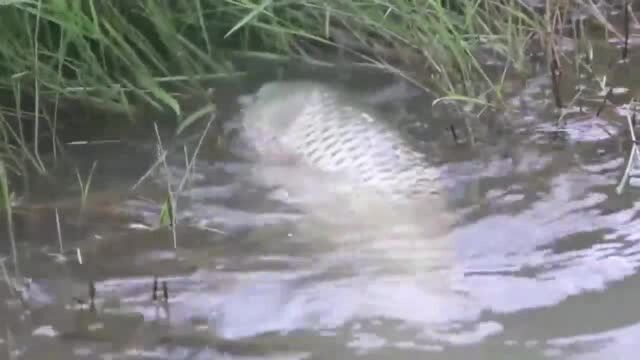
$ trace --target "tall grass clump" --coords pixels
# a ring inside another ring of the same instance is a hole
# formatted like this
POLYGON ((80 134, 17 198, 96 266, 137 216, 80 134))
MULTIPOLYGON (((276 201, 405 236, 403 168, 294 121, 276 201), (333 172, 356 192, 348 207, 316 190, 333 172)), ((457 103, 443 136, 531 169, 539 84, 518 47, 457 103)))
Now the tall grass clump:
POLYGON ((493 92, 495 100, 501 97, 500 78, 488 74, 480 55, 490 54, 508 67, 521 71, 526 68, 527 49, 532 42, 547 44, 556 26, 555 17, 548 15, 578 5, 581 1, 547 1, 544 9, 533 8, 528 0, 300 0, 200 0, 184 1, 162 0, 5 0, 0 2, 0 112, 15 130, 10 134, 20 151, 26 151, 31 162, 41 167, 38 144, 45 137, 51 139, 54 151, 56 131, 67 119, 57 117, 58 110, 76 104, 89 104, 93 109, 120 111, 132 115, 137 106, 142 104, 174 113, 178 122, 186 118, 179 94, 193 94, 205 89, 203 81, 233 73, 232 59, 239 54, 264 54, 288 57, 327 57, 331 54, 393 71, 443 96, 472 99, 493 92))

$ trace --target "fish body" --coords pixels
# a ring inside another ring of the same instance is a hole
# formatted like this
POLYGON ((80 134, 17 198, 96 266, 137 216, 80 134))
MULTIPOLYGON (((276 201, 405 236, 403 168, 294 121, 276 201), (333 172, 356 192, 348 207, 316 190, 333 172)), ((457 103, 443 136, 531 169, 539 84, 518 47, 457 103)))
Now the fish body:
POLYGON ((397 199, 411 199, 438 193, 439 174, 428 162, 423 154, 415 150, 403 135, 380 117, 373 109, 346 91, 321 83, 309 81, 279 81, 267 83, 260 88, 243 112, 242 125, 245 137, 263 160, 273 163, 303 165, 313 170, 347 179, 353 187, 363 186, 391 196, 397 199))

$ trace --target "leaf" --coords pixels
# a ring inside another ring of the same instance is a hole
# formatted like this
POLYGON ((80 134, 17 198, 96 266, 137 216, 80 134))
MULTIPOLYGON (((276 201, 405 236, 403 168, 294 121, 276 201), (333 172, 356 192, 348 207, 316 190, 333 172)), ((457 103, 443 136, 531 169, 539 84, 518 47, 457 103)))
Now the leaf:
POLYGON ((6 209, 10 208, 11 196, 9 189, 8 180, 8 175, 5 168, 4 161, 0 160, 0 201, 6 209))
POLYGON ((171 195, 169 193, 163 205, 160 216, 160 226, 165 226, 172 227, 174 224, 174 207, 171 199, 171 195))
POLYGON ((272 3, 272 0, 264 0, 260 5, 255 8, 248 14, 242 19, 231 29, 224 35, 224 38, 226 38, 233 33, 250 21, 266 8, 266 7, 272 3))
POLYGON ((179 104, 176 99, 163 89, 162 87, 158 86, 150 85, 149 89, 152 93, 154 95, 163 102, 167 105, 171 107, 174 112, 179 116, 181 115, 181 109, 179 104))
POLYGON ((0 6, 7 5, 11 5, 25 3, 35 3, 31 0, 0 0, 0 6))
POLYGON ((194 112, 185 119, 181 121, 177 129, 177 134, 179 134, 186 128, 194 122, 199 118, 207 114, 215 112, 216 108, 215 104, 210 103, 198 110, 194 112))

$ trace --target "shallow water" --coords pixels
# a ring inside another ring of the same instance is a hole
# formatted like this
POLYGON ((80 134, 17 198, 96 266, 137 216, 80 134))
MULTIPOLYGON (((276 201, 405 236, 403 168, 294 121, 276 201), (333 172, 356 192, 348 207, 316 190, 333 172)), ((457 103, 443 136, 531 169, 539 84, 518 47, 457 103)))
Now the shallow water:
MULTIPOLYGON (((444 110, 430 109, 426 98, 393 99, 389 111, 406 110, 408 118, 432 120, 425 126, 408 126, 446 176, 448 212, 457 218, 444 237, 446 256, 432 238, 411 242, 388 241, 376 230, 332 227, 306 222, 304 215, 271 190, 248 181, 251 164, 230 153, 202 152, 178 204, 177 249, 173 248, 172 232, 154 227, 167 184, 166 168, 154 173, 131 194, 125 191, 143 175, 155 158, 152 133, 148 144, 128 147, 116 143, 70 148, 84 175, 97 159, 99 174, 82 217, 77 202, 50 202, 51 194, 73 199, 78 190, 74 176, 61 176, 57 186, 36 187, 46 201, 28 200, 25 212, 16 214, 19 269, 5 261, 10 280, 20 280, 22 296, 0 283, 0 354, 25 359, 113 358, 204 359, 214 358, 413 359, 417 357, 457 359, 562 359, 632 359, 634 345, 640 344, 640 316, 634 307, 640 300, 640 229, 638 180, 632 175, 622 194, 615 191, 624 173, 631 148, 622 101, 608 106, 599 118, 594 115, 600 102, 585 103, 582 110, 567 114, 565 128, 558 130, 546 74, 539 74, 512 97, 516 108, 497 117, 498 129, 475 124, 476 145, 456 144, 447 127, 453 122, 464 139, 459 120, 444 110), (154 275, 167 284, 169 302, 151 300, 154 275), (87 300, 90 280, 96 283, 95 311, 79 305, 76 298, 87 300), (61 259, 54 210, 58 205, 65 258, 61 259), (81 249, 82 264, 77 263, 75 248, 81 249)), ((170 181, 175 187, 185 170, 183 149, 176 145, 168 158, 170 181)), ((639 91, 632 76, 616 78, 616 85, 639 91)), ((10 256, 9 241, 1 241, 0 254, 10 256)), ((354 74, 355 83, 365 84, 372 77, 354 74)), ((378 86, 388 78, 370 80, 378 86)))

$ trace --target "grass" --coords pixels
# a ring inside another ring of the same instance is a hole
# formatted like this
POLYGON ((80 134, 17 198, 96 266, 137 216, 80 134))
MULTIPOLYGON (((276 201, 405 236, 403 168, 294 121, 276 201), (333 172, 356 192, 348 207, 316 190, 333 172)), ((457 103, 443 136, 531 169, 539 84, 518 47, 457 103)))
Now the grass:
POLYGON ((637 161, 640 161, 640 151, 638 148, 638 141, 635 134, 634 125, 636 122, 636 114, 635 105, 638 103, 632 100, 629 104, 630 113, 627 114, 627 120, 629 129, 630 137, 632 141, 631 148, 624 173, 617 187, 616 188, 616 192, 618 195, 622 194, 627 184, 630 175, 633 168, 637 161))
POLYGON ((13 195, 10 191, 7 172, 4 163, 0 160, 0 200, 2 203, 2 208, 6 214, 7 234, 11 247, 11 254, 16 273, 18 272, 18 259, 17 249, 14 232, 13 219, 13 213, 11 203, 13 195))
MULTIPOLYGON (((590 5, 590 1, 548 0, 545 9, 532 8, 523 0, 306 0, 205 0, 183 1, 159 0, 2 0, 0 6, 0 159, 4 159, 8 173, 24 175, 29 167, 42 174, 48 172, 40 154, 49 151, 56 157, 60 148, 59 129, 77 126, 60 110, 82 105, 92 109, 92 114, 119 113, 136 121, 139 109, 148 107, 171 115, 179 131, 216 110, 211 102, 192 113, 185 107, 191 97, 206 94, 211 82, 224 77, 247 75, 234 70, 233 58, 240 55, 267 58, 298 58, 315 62, 350 61, 391 71, 437 94, 441 99, 485 106, 499 106, 503 97, 503 83, 507 73, 515 71, 526 77, 529 54, 532 48, 544 49, 550 63, 563 54, 557 51, 556 37, 568 27, 567 14, 575 8, 590 5), (497 59, 500 68, 497 75, 488 70, 485 58, 497 59)), ((99 131, 101 119, 81 118, 81 125, 99 131)), ((604 24, 607 30, 615 33, 603 14, 595 13, 592 17, 604 24)))
MULTIPOLYGON (((178 119, 184 118, 178 94, 188 90, 199 91, 202 84, 198 79, 228 75, 234 71, 229 61, 234 54, 246 52, 301 56, 319 53, 321 49, 340 48, 347 54, 389 69, 409 63, 416 69, 425 69, 430 87, 442 94, 476 96, 472 84, 480 80, 490 87, 494 84, 484 72, 473 52, 482 47, 492 49, 513 63, 521 65, 526 57, 523 50, 530 35, 545 30, 544 18, 518 0, 477 0, 450 2, 435 0, 416 1, 398 0, 353 1, 337 0, 332 3, 318 0, 295 1, 275 0, 202 0, 183 2, 163 0, 145 0, 137 1, 9 0, 2 7, 0 17, 0 89, 10 93, 18 88, 28 96, 38 123, 40 103, 57 102, 61 99, 89 102, 94 105, 117 111, 132 112, 132 105, 142 101, 158 109, 170 109, 178 119)), ((427 84, 426 80, 416 76, 416 82, 427 84)), ((34 126, 34 138, 38 136, 39 126, 34 126)))

